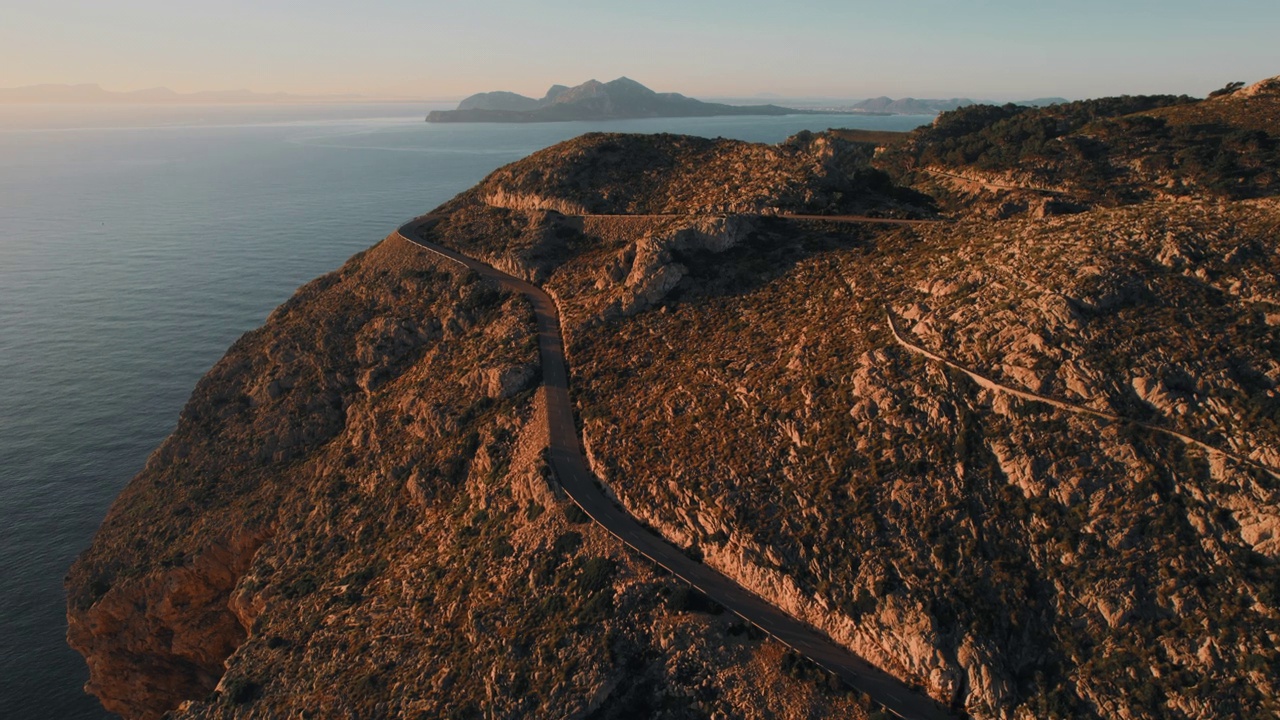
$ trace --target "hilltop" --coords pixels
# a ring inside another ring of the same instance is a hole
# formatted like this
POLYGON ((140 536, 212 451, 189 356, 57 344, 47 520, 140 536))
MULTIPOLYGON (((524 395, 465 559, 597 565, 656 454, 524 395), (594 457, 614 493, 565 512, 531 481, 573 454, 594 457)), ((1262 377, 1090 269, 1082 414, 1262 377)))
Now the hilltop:
MULTIPOLYGON (((1279 83, 1275 79, 1210 98, 1122 97, 1037 108, 963 107, 912 133, 806 132, 776 146, 666 135, 589 134, 503 167, 430 214, 430 240, 542 285, 558 303, 582 444, 603 490, 662 537, 910 685, 975 718, 1266 718, 1280 712, 1280 188, 1272 179, 1279 83), (848 222, 850 216, 938 220, 912 226, 848 222)), ((526 302, 394 235, 309 285, 238 342, 197 386, 174 432, 129 485, 68 577, 69 641, 90 661, 90 690, 125 717, 352 716, 658 718, 883 718, 875 706, 624 547, 567 502, 543 453, 547 425, 533 317, 526 302)))
POLYGON ((1211 197, 1239 199, 1274 195, 1280 185, 1280 149, 1275 132, 1280 123, 1276 107, 1280 99, 1275 80, 1270 80, 1201 101, 1187 96, 1127 96, 1074 102, 1038 108, 1011 105, 966 107, 940 116, 933 124, 914 133, 879 163, 899 180, 961 207, 974 198, 966 188, 979 187, 1040 188, 1061 206, 1116 205, 1148 200, 1171 200, 1211 197))
POLYGON ((427 122, 536 122, 664 117, 692 117, 734 115, 772 115, 803 114, 807 112, 771 105, 741 106, 702 102, 677 93, 658 93, 631 79, 623 77, 606 83, 592 80, 571 88, 560 85, 553 86, 542 99, 535 99, 509 92, 490 92, 473 95, 463 100, 454 111, 434 111, 427 115, 427 122))

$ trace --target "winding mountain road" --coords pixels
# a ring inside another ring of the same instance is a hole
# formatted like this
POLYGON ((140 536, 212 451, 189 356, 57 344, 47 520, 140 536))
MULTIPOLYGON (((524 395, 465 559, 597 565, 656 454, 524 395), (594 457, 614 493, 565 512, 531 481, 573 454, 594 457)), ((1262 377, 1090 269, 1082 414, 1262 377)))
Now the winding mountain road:
MULTIPOLYGON (((778 213, 780 214, 763 214, 756 216, 762 219, 777 219, 799 221, 822 221, 849 224, 919 225, 942 223, 946 220, 934 219, 889 218, 852 214, 826 215, 818 214, 778 213)), ((596 213, 592 214, 565 214, 565 217, 584 219, 588 218, 665 219, 688 219, 698 217, 697 215, 685 213, 636 214, 626 213, 596 213)), ((503 205, 491 205, 490 207, 513 209, 503 205)))
POLYGON ((783 214, 775 216, 762 216, 766 217, 775 217, 790 220, 813 221, 822 221, 851 224, 908 225, 906 226, 937 224, 946 221, 934 219, 910 219, 873 217, 861 215, 830 215, 808 214, 783 214))
POLYGON ((944 365, 967 376, 984 389, 1006 394, 1026 400, 1043 404, 1075 414, 1088 416, 1116 423, 1126 424, 1171 437, 1208 453, 1230 459, 1240 465, 1257 469, 1267 473, 1280 481, 1280 470, 1239 454, 1213 446, 1196 438, 1176 430, 1071 403, 1012 387, 998 382, 906 339, 901 333, 891 312, 885 307, 887 326, 897 343, 911 352, 944 365))
POLYGON ((549 423, 550 463, 563 490, 584 512, 622 542, 685 581, 731 611, 829 671, 897 717, 913 720, 947 720, 955 717, 941 705, 839 645, 809 625, 798 620, 706 565, 693 561, 680 550, 643 528, 637 521, 613 503, 603 492, 582 453, 568 387, 568 375, 558 309, 552 298, 538 286, 504 273, 486 264, 425 239, 433 218, 424 215, 400 227, 397 234, 404 240, 498 282, 503 287, 526 295, 535 312, 549 423))

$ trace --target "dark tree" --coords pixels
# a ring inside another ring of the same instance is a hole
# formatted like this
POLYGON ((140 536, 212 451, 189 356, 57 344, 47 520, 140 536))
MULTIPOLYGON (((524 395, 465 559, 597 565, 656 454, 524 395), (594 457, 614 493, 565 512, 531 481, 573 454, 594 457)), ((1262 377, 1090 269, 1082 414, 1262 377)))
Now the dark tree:
POLYGON ((1244 87, 1245 83, 1243 82, 1230 82, 1221 89, 1211 92, 1208 97, 1212 98, 1231 94, 1244 87))

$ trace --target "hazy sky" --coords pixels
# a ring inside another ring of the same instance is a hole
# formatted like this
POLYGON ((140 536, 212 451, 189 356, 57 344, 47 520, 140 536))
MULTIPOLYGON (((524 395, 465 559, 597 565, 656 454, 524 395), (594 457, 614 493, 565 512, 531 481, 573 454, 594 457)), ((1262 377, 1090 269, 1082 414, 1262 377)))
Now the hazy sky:
POLYGON ((99 83, 112 91, 164 86, 181 91, 246 88, 266 92, 352 92, 441 98, 500 88, 539 95, 554 81, 568 84, 627 75, 656 89, 703 96, 772 93, 791 95, 1021 98, 1162 92, 1203 94, 1233 80, 1252 81, 1280 73, 1280 0, 791 0, 633 0, 629 2, 461 0, 200 0, 0 0, 0 88, 43 83, 99 83))

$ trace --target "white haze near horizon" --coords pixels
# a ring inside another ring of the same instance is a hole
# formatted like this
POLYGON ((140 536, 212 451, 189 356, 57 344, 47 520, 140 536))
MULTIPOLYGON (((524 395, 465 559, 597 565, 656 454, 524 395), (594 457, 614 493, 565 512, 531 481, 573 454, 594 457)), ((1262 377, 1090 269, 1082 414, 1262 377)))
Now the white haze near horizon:
POLYGON ((372 96, 453 99, 484 90, 508 90, 538 96, 551 84, 629 76, 655 89, 702 97, 750 97, 763 91, 789 97, 966 97, 1011 100, 1048 96, 1072 97, 1167 92, 1202 95, 1232 80, 1252 81, 1280 73, 1273 34, 1280 25, 1280 4, 1272 0, 1083 0, 1034 4, 1007 0, 961 3, 932 0, 892 3, 857 0, 800 0, 785 4, 760 0, 705 0, 696 4, 666 0, 605 6, 580 0, 513 1, 375 0, 365 3, 235 0, 199 5, 154 0, 131 0, 105 5, 87 0, 19 0, 0 25, 0 88, 49 83, 99 83, 113 91, 165 86, 181 92, 245 88, 260 92, 355 93, 372 96))

